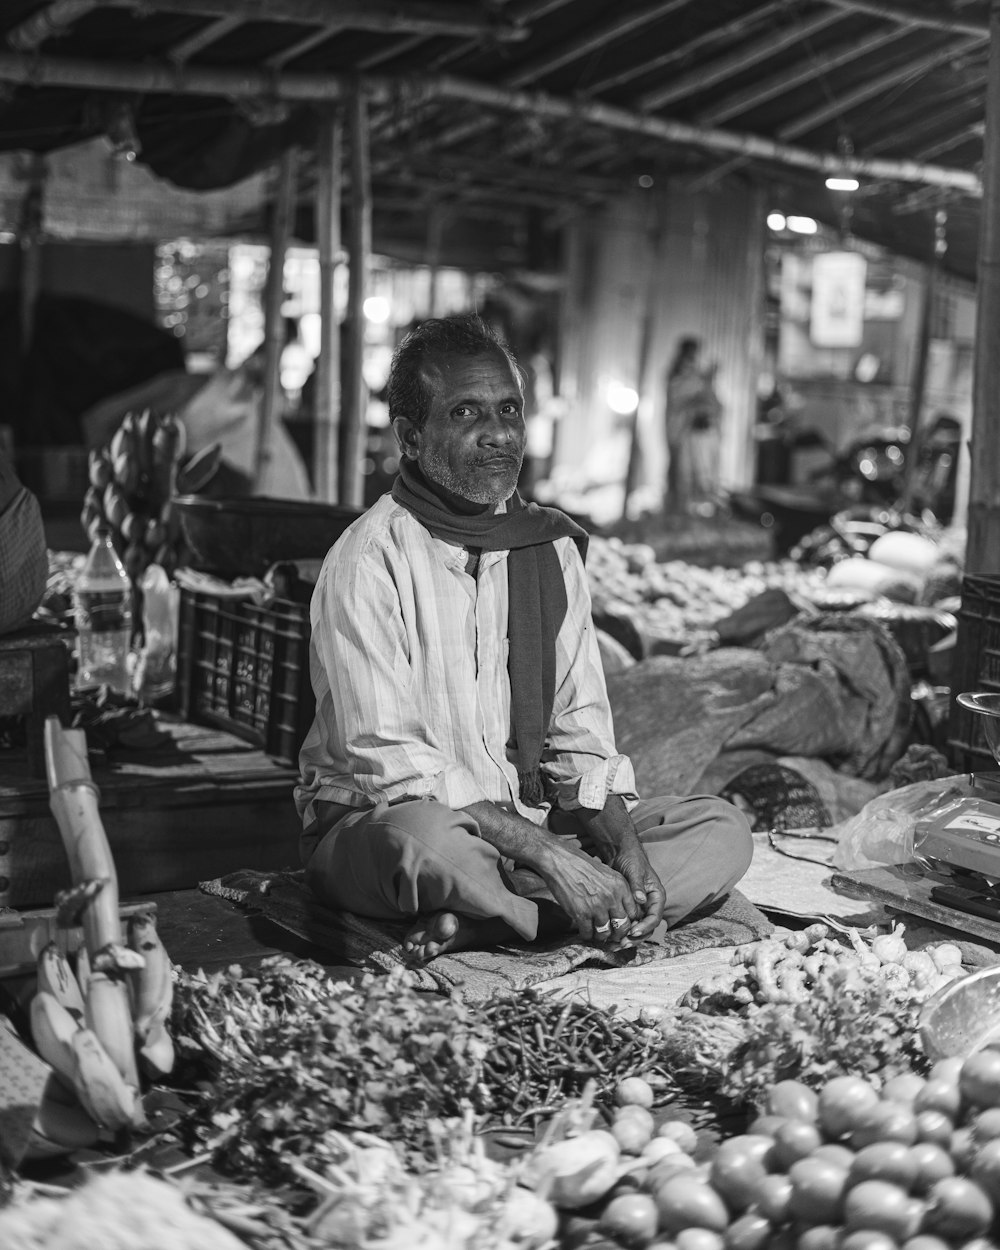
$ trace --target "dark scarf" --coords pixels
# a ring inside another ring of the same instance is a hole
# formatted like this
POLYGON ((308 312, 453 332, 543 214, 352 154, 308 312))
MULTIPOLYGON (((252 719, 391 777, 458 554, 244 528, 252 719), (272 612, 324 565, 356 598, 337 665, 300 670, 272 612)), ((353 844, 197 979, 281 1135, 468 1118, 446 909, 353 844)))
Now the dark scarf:
POLYGON ((508 671, 510 681, 516 757, 522 802, 537 806, 544 800, 539 765, 554 702, 556 639, 568 607, 562 569, 552 540, 571 535, 585 558, 588 534, 560 510, 524 502, 515 491, 504 513, 487 512, 471 515, 454 512, 430 489, 416 464, 404 458, 392 488, 392 497, 438 538, 485 551, 508 550, 509 640, 508 671))

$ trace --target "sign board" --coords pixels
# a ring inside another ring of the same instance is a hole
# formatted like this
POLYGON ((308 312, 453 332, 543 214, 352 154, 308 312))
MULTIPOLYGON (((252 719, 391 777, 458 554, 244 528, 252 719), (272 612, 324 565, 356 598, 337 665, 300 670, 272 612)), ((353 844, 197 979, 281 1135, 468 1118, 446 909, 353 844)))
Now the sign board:
POLYGON ((813 258, 812 293, 810 308, 810 340, 816 347, 843 348, 860 347, 863 335, 867 262, 865 257, 855 252, 828 252, 818 254, 813 258))

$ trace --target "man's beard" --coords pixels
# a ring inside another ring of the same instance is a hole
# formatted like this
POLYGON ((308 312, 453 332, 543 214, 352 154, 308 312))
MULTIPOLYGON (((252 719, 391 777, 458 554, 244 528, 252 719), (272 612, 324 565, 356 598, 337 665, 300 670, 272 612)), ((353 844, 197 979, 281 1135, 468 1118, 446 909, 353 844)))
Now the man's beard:
POLYGON ((420 460, 420 468, 426 478, 432 483, 471 503, 495 506, 509 499, 515 492, 522 461, 521 455, 510 456, 510 472, 499 476, 492 473, 480 476, 472 465, 463 472, 456 471, 449 463, 434 453, 425 451, 420 460))

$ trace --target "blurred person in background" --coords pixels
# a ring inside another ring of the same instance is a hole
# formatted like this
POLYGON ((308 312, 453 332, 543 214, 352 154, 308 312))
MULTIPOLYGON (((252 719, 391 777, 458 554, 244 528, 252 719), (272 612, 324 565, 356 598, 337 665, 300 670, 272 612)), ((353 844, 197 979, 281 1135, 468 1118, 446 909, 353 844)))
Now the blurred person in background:
POLYGON ((690 335, 680 340, 667 374, 666 391, 666 438, 669 458, 667 474, 667 509, 672 512, 712 515, 718 486, 718 465, 720 450, 720 423, 722 407, 715 388, 716 365, 703 362, 701 340, 690 335))
POLYGON ((10 457, 0 451, 0 636, 23 628, 29 623, 45 592, 48 574, 48 554, 41 510, 36 496, 21 483, 10 457))

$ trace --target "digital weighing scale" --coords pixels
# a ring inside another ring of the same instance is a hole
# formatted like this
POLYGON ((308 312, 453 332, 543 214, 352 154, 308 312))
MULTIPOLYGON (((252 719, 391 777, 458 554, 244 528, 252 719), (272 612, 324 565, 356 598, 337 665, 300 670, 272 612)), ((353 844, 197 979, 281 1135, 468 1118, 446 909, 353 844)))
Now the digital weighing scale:
MULTIPOLYGON (((973 774, 971 792, 966 796, 945 800, 914 826, 914 854, 930 876, 941 881, 930 890, 930 899, 957 910, 972 913, 1000 922, 1000 772, 973 774)), ((986 739, 1000 766, 1000 693, 963 693, 956 697, 960 705, 982 717, 986 739)))

